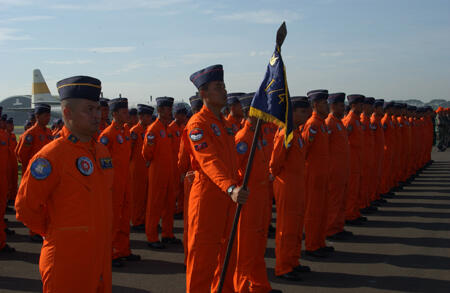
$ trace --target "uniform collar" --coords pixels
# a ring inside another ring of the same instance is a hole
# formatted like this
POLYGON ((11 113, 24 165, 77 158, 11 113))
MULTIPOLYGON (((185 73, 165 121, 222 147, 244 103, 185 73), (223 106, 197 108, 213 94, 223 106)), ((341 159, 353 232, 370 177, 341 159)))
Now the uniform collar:
POLYGON ((112 121, 111 126, 118 130, 122 130, 124 129, 124 125, 126 124, 122 124, 121 127, 117 122, 113 120, 113 123, 112 121))
POLYGON ((316 119, 322 122, 324 121, 324 119, 320 117, 321 116, 317 113, 313 111, 311 118, 316 119))
POLYGON ((225 120, 222 114, 221 115, 220 119, 208 108, 207 108, 204 104, 202 108, 199 113, 200 114, 202 114, 221 123, 224 123, 225 120))

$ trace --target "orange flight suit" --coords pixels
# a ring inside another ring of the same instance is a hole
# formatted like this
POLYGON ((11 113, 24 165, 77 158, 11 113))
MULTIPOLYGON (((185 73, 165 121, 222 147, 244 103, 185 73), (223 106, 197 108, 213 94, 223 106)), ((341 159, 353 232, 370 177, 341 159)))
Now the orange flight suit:
POLYGON ((177 163, 178 170, 180 173, 185 175, 184 178, 183 190, 184 194, 183 213, 183 228, 184 226, 183 235, 183 244, 185 257, 184 261, 185 266, 187 262, 188 248, 188 233, 189 229, 188 222, 188 205, 189 195, 195 175, 194 171, 192 169, 191 164, 192 158, 190 154, 190 148, 189 139, 187 135, 186 129, 184 129, 181 137, 177 163))
POLYGON ((330 159, 329 166, 330 170, 328 186, 327 229, 326 235, 330 236, 343 231, 345 223, 345 214, 347 187, 350 174, 350 149, 347 132, 341 120, 337 118, 331 113, 330 113, 325 121, 327 127, 331 132, 329 139, 330 145, 330 159))
POLYGON ((406 122, 403 116, 399 115, 401 116, 396 117, 399 128, 399 136, 401 143, 399 149, 400 160, 399 177, 399 181, 405 182, 408 177, 406 173, 406 162, 408 158, 408 154, 407 133, 407 127, 406 122))
POLYGON ((373 158, 374 152, 374 133, 371 128, 370 117, 365 115, 363 112, 360 116, 361 130, 362 128, 364 138, 363 139, 364 143, 362 149, 362 161, 361 178, 359 200, 359 208, 362 209, 370 206, 371 201, 370 198, 370 185, 373 180, 372 173, 374 166, 373 158))
POLYGON ((174 178, 174 159, 173 136, 169 126, 164 124, 158 117, 147 129, 142 150, 142 154, 145 160, 150 162, 148 173, 148 195, 145 228, 148 242, 155 242, 159 241, 158 232, 158 222, 162 219, 162 238, 173 238, 173 218, 175 207, 174 178))
POLYGON ((43 292, 112 292, 111 261, 112 215, 111 191, 113 176, 113 172, 111 160, 108 150, 93 139, 86 143, 81 142, 64 127, 60 138, 48 144, 35 155, 23 176, 15 204, 17 219, 23 223, 32 230, 44 236, 44 242, 41 250, 39 268, 43 284, 43 292))
POLYGON ((397 118, 394 114, 391 118, 394 128, 394 148, 393 163, 392 174, 391 183, 391 187, 395 187, 399 185, 398 184, 400 180, 401 158, 401 143, 402 145, 401 136, 401 130, 399 125, 397 121, 397 118))
POLYGON ((362 149, 364 145, 364 134, 359 119, 360 117, 351 110, 342 121, 347 130, 350 149, 350 175, 348 184, 346 206, 346 220, 355 220, 361 216, 359 203, 362 165, 362 149))
MULTIPOLYGON (((271 156, 274 146, 274 138, 278 130, 278 126, 273 123, 264 123, 261 127, 262 134, 264 139, 267 141, 267 149, 269 153, 269 156, 271 156)), ((272 217, 272 204, 274 199, 273 182, 274 181, 269 181, 269 202, 268 209, 267 226, 271 225, 272 217)))
POLYGON ((130 192, 128 191, 129 185, 129 174, 131 151, 130 133, 124 126, 120 126, 117 122, 113 121, 99 136, 99 142, 105 145, 110 152, 114 166, 114 177, 112 197, 113 213, 113 218, 112 259, 130 256, 131 253, 129 241, 130 225, 130 192))
POLYGON ((416 156, 416 123, 414 118, 409 116, 408 120, 410 127, 410 159, 408 159, 408 167, 410 176, 414 174, 416 172, 415 168, 416 156))
POLYGON ((306 189, 305 226, 305 248, 309 251, 314 251, 326 246, 325 244, 327 223, 328 191, 329 165, 330 158, 329 147, 329 133, 324 121, 315 111, 305 124, 302 134, 304 141, 308 142, 308 146, 305 158, 306 189))
MULTIPOLYGON (((224 258, 235 211, 236 205, 227 194, 228 188, 233 185, 237 186, 239 182, 238 168, 239 168, 233 130, 223 117, 219 118, 205 106, 199 112, 192 116, 186 127, 190 143, 190 152, 193 157, 192 167, 196 172, 189 199, 188 225, 189 225, 187 266, 186 275, 186 291, 191 293, 216 291, 220 277, 220 273, 224 258)), ((233 275, 236 264, 236 244, 233 248, 229 261, 228 270, 224 283, 223 292, 234 292, 233 275)))
POLYGON ((301 253, 301 246, 304 224, 306 201, 305 176, 305 163, 306 145, 301 135, 302 129, 295 129, 293 133, 293 139, 286 150, 284 143, 285 130, 281 129, 276 135, 274 139, 274 148, 269 165, 271 173, 275 178, 273 186, 276 202, 277 219, 276 226, 276 258, 275 275, 279 276, 293 271, 293 268, 300 265, 299 260, 301 253))
POLYGON ((19 142, 15 150, 16 155, 19 161, 21 162, 23 171, 27 169, 28 163, 31 158, 44 146, 53 140, 53 137, 50 129, 46 127, 44 128, 35 123, 33 126, 23 133, 22 138, 19 142))
MULTIPOLYGON (((268 292, 272 289, 269 282, 264 258, 267 240, 267 220, 268 214, 260 212, 266 210, 269 203, 269 167, 270 153, 264 149, 268 147, 267 142, 260 134, 254 156, 252 170, 248 183, 248 190, 251 190, 252 194, 246 203, 242 208, 237 233, 237 258, 235 276, 234 274, 235 290, 238 292, 268 292)), ((239 130, 235 137, 236 148, 238 153, 239 167, 239 174, 243 179, 254 135, 250 122, 246 120, 243 128, 239 130)))
POLYGON ((235 117, 230 114, 229 114, 226 120, 231 127, 232 127, 233 131, 235 134, 241 129, 243 125, 242 120, 243 122, 243 119, 239 119, 235 117))
POLYGON ((0 165, 0 250, 6 245, 6 234, 4 230, 7 227, 4 221, 4 216, 6 208, 7 202, 8 183, 7 179, 8 169, 8 165, 3 162, 8 162, 9 156, 10 155, 9 148, 9 134, 4 130, 0 128, 0 162, 2 162, 0 165))
POLYGON ((133 226, 143 225, 145 223, 145 219, 147 202, 148 174, 148 164, 142 156, 142 151, 143 141, 145 137, 146 128, 140 123, 138 123, 130 129, 131 144, 131 152, 130 171, 131 179, 130 183, 131 191, 131 221, 133 226))
POLYGON ((18 163, 15 154, 15 149, 17 145, 16 137, 15 133, 11 132, 12 133, 6 132, 9 136, 9 145, 8 168, 8 190, 7 199, 10 200, 15 200, 16 195, 17 191, 18 177, 18 163))
POLYGON ((176 204, 175 213, 182 213, 184 209, 184 180, 181 179, 181 174, 178 169, 177 162, 178 154, 180 146, 181 136, 185 127, 185 124, 179 125, 175 120, 169 125, 169 129, 173 136, 173 145, 174 153, 173 160, 174 168, 173 166, 174 174, 174 191, 176 200, 176 204))
POLYGON ((383 127, 381 123, 381 118, 374 114, 373 114, 371 118, 371 124, 375 133, 374 138, 374 157, 375 165, 373 173, 372 192, 372 196, 371 201, 382 198, 379 195, 383 193, 382 190, 381 185, 383 173, 382 172, 383 168, 384 154, 384 144, 385 146, 384 137, 384 132, 383 127))
POLYGON ((384 130, 384 154, 382 174, 383 174, 382 179, 382 194, 388 193, 392 187, 391 182, 391 178, 392 168, 393 162, 392 162, 394 154, 394 141, 395 131, 394 126, 391 120, 389 114, 388 116, 387 112, 381 120, 381 123, 384 130))

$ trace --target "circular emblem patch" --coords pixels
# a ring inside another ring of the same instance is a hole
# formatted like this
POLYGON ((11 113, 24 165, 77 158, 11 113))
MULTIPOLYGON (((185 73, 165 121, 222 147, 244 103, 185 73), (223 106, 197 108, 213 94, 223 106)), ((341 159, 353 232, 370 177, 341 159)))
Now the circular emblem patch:
POLYGON ((236 147, 239 154, 243 154, 247 152, 248 147, 247 143, 243 142, 239 142, 236 147))
POLYGON ((77 168, 80 172, 82 175, 87 176, 91 175, 93 173, 94 167, 92 161, 87 157, 82 156, 84 157, 79 157, 76 161, 77 168))
POLYGON ((47 159, 43 158, 38 158, 33 161, 33 162, 30 167, 30 172, 33 177, 38 180, 42 180, 47 178, 50 174, 52 170, 51 164, 50 163, 47 159))
POLYGON ((105 145, 107 145, 109 141, 108 137, 104 136, 100 138, 100 142, 105 145))
POLYGON ((117 142, 120 144, 124 143, 123 142, 123 138, 119 133, 117 136, 117 142))
POLYGON ((28 134, 25 138, 26 142, 31 143, 33 140, 33 136, 30 134, 28 134))
POLYGON ((201 140, 203 137, 203 130, 199 128, 194 128, 189 134, 190 139, 194 142, 201 140))

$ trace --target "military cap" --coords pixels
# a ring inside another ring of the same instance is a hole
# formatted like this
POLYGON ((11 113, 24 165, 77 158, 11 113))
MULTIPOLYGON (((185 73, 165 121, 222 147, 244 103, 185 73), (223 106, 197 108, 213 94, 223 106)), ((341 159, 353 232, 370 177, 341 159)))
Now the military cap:
POLYGON ((1 114, 1 119, 2 121, 6 121, 7 119, 7 114, 3 114, 2 116, 1 114))
POLYGON ((403 107, 402 106, 401 103, 397 102, 393 102, 393 106, 395 109, 399 109, 403 107))
POLYGON ((99 101, 100 94, 101 90, 101 84, 100 80, 92 77, 86 76, 74 76, 58 81, 57 86, 60 98, 62 100, 69 98, 78 99, 86 99, 94 101, 99 101))
POLYGON ((136 116, 137 114, 137 109, 136 108, 133 108, 129 109, 129 115, 132 116, 136 116))
POLYGON ((255 92, 253 92, 248 94, 239 96, 239 99, 243 109, 247 109, 250 108, 253 98, 255 94, 255 92))
POLYGON ((337 93, 335 93, 329 94, 328 98, 328 102, 329 104, 333 104, 341 102, 345 102, 345 98, 346 94, 341 92, 337 93))
POLYGON ((191 96, 189 99, 189 100, 191 107, 192 108, 199 109, 203 106, 203 102, 201 98, 199 96, 195 95, 196 96, 191 96))
POLYGON ((13 124, 14 122, 13 123, 13 118, 11 117, 7 119, 6 122, 8 124, 13 124))
POLYGON ((213 81, 223 81, 223 76, 224 74, 222 65, 219 64, 217 65, 210 66, 208 67, 200 70, 192 74, 190 77, 191 82, 199 89, 201 86, 213 81))
POLYGON ((291 96, 291 101, 293 109, 300 108, 306 108, 310 107, 310 103, 309 102, 308 97, 304 96, 293 96, 292 98, 291 96))
POLYGON ((34 106, 34 114, 50 113, 51 111, 51 106, 47 104, 43 103, 36 103, 34 106))
POLYGON ((174 102, 174 98, 165 96, 163 97, 157 97, 156 99, 157 107, 172 107, 174 102))
POLYGON ((417 107, 412 105, 408 105, 407 108, 408 111, 416 111, 417 109, 417 107))
POLYGON ((121 98, 121 97, 119 98, 111 99, 109 102, 109 106, 111 111, 113 112, 123 108, 128 109, 128 102, 127 98, 121 98))
POLYGON ((99 99, 100 106, 104 107, 108 107, 108 104, 110 100, 106 98, 103 98, 103 97, 99 99))
POLYGON ((174 104, 173 110, 174 114, 187 114, 188 112, 188 110, 187 110, 185 105, 181 103, 178 103, 174 104))
POLYGON ((380 107, 381 105, 381 108, 384 104, 384 99, 376 99, 374 102, 374 107, 380 107))
POLYGON ((310 102, 326 99, 328 98, 328 90, 320 89, 316 90, 312 90, 308 92, 307 91, 307 96, 310 102))
POLYGON ((365 96, 360 94, 352 94, 347 96, 347 101, 348 99, 349 104, 359 103, 363 103, 365 98, 365 96))
POLYGON ((152 115, 154 112, 154 107, 148 105, 142 104, 138 104, 137 107, 137 113, 140 114, 148 114, 152 115))
POLYGON ((390 101, 391 102, 384 102, 383 108, 385 109, 392 108, 394 106, 394 102, 390 101))
POLYGON ((375 100, 373 97, 367 97, 365 98, 363 103, 365 104, 372 105, 374 104, 375 100))

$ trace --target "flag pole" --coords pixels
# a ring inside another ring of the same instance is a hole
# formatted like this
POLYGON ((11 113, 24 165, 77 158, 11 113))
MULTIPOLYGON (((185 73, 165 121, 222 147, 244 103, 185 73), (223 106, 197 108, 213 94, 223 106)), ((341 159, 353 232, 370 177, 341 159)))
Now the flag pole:
MULTIPOLYGON (((221 293, 226 275, 230 256, 233 245, 242 207, 242 204, 238 204, 235 214, 233 223, 229 238, 226 252, 224 262, 222 268, 217 292, 221 293)), ((261 127, 262 119, 258 117, 251 147, 243 180, 242 188, 247 190, 247 186, 253 164, 253 160, 261 127)), ((277 31, 276 42, 278 50, 281 50, 281 46, 286 38, 287 32, 286 25, 284 21, 277 31)))
MULTIPOLYGON (((221 272, 220 279, 217 292, 221 293, 223 286, 225 278, 230 256, 234 241, 242 207, 242 204, 238 204, 235 214, 231 232, 228 243, 225 257, 221 272)), ((252 167, 253 160, 257 144, 258 137, 259 137, 262 120, 258 119, 257 121, 252 143, 247 164, 242 186, 243 189, 247 189, 247 186, 252 167)))

